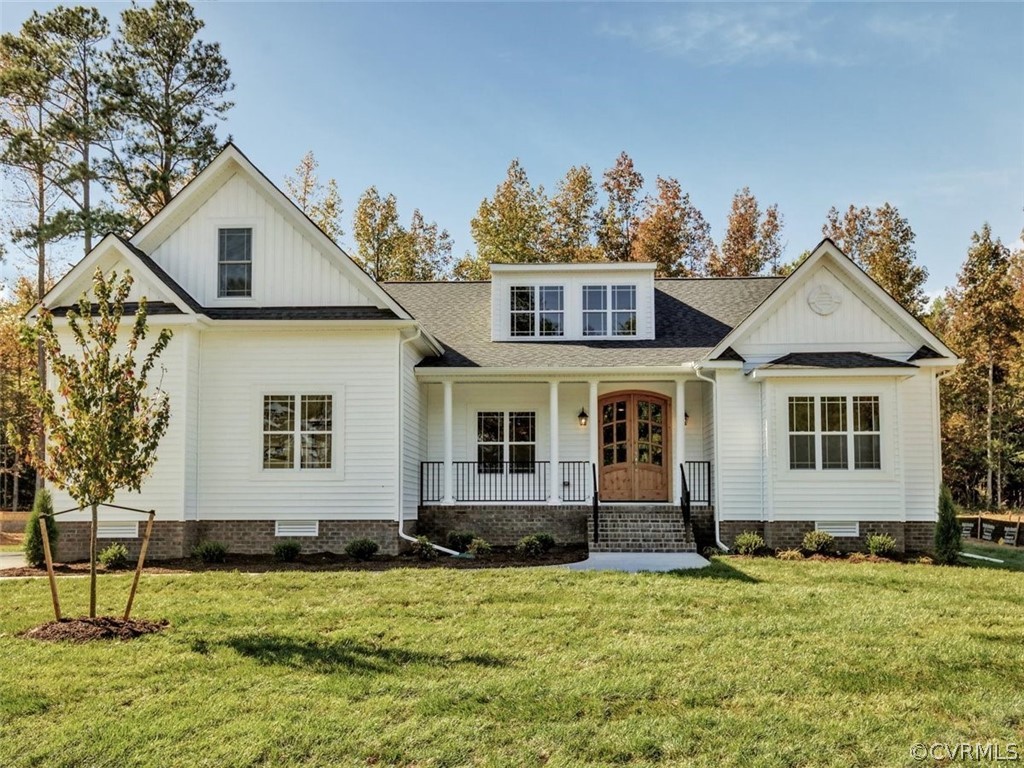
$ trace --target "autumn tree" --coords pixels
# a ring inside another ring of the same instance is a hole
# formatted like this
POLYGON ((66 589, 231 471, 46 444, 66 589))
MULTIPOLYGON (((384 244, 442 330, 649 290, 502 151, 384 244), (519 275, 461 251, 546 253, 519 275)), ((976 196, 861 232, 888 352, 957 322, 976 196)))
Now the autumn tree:
POLYGON ((392 193, 382 198, 376 187, 370 186, 358 200, 353 219, 353 233, 356 244, 355 258, 362 268, 376 281, 388 280, 397 269, 397 264, 401 247, 406 234, 400 224, 396 198, 392 193))
POLYGON ((663 277, 698 277, 706 274, 709 262, 715 253, 715 246, 710 231, 710 227, 699 210, 691 201, 688 193, 683 193, 678 179, 660 177, 656 178, 657 196, 650 196, 645 200, 643 217, 638 226, 633 260, 658 263, 657 275, 663 277))
POLYGON ((543 188, 533 186, 518 159, 514 159, 509 165, 505 179, 497 186, 493 198, 484 198, 470 224, 471 233, 477 247, 476 258, 485 264, 494 263, 527 263, 547 261, 544 244, 547 204, 543 188))
POLYGON ((56 382, 55 390, 39 387, 35 394, 51 447, 42 471, 70 494, 76 503, 91 510, 90 554, 90 617, 96 616, 96 539, 99 505, 112 502, 121 488, 137 492, 156 461, 156 449, 168 426, 170 411, 168 395, 148 382, 157 360, 171 339, 171 332, 163 328, 145 354, 141 348, 148 335, 146 299, 141 297, 126 340, 118 338, 124 331, 122 321, 133 280, 127 271, 119 280, 114 272, 108 279, 98 268, 93 276, 91 297, 87 292, 79 302, 77 311, 68 311, 67 328, 72 344, 64 350, 51 313, 42 307, 32 334, 42 342, 56 382))
POLYGON ((411 222, 399 244, 395 272, 387 278, 391 280, 410 281, 426 281, 442 279, 448 275, 451 269, 452 241, 447 229, 440 229, 436 222, 427 222, 421 212, 417 209, 413 211, 411 222))
POLYGON ((342 222, 342 203, 336 179, 330 178, 325 185, 320 182, 317 173, 319 165, 311 149, 302 157, 293 174, 285 177, 286 191, 299 208, 326 234, 335 242, 339 242, 344 234, 342 222))
POLYGON ((233 89, 228 64, 217 43, 207 43, 197 38, 204 25, 186 0, 156 0, 151 6, 134 5, 122 13, 119 34, 112 43, 110 89, 105 98, 105 108, 116 115, 123 131, 118 141, 109 143, 105 171, 114 184, 118 201, 140 224, 148 220, 164 207, 178 190, 215 157, 220 148, 216 125, 233 105, 224 96, 233 89))
POLYGON ((780 259, 782 250, 781 235, 783 224, 777 205, 773 204, 762 211, 755 196, 747 186, 734 194, 725 236, 718 254, 714 255, 710 262, 710 273, 714 276, 749 276, 762 274, 769 266, 776 275, 781 268, 780 259))
MULTIPOLYGON (((36 288, 29 279, 22 278, 16 282, 9 300, 0 295, 0 477, 10 478, 3 485, 11 489, 12 508, 17 512, 21 481, 26 477, 32 460, 33 442, 39 430, 38 412, 33 402, 32 393, 38 378, 36 350, 25 346, 22 342, 23 317, 36 303, 36 288)), ((0 493, 0 508, 5 505, 0 493)))
POLYGON ((593 225, 597 201, 597 191, 590 168, 584 165, 571 167, 559 182, 554 193, 548 202, 547 221, 543 238, 543 248, 546 260, 561 263, 589 262, 600 260, 601 254, 594 244, 593 225))
POLYGON ((644 181, 643 177, 634 167, 632 160, 624 150, 618 157, 613 166, 605 171, 602 186, 607 198, 606 203, 597 213, 595 224, 598 244, 607 260, 620 262, 632 260, 635 241, 640 222, 640 213, 643 203, 642 193, 644 181))

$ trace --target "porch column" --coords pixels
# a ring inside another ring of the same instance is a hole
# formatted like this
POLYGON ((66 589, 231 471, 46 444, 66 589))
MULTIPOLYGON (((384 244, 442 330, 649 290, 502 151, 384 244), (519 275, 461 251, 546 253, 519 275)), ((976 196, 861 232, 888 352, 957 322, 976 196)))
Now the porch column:
POLYGON ((444 492, 442 500, 442 504, 450 505, 454 503, 453 486, 453 382, 445 379, 442 383, 443 389, 443 448, 444 470, 444 492))
POLYGON ((561 476, 559 462, 559 415, 558 382, 553 380, 549 384, 549 430, 550 434, 549 469, 549 480, 548 503, 553 504, 560 504, 561 476))
POLYGON ((676 380, 675 387, 675 397, 673 443, 673 467, 671 468, 673 480, 672 487, 676 489, 675 497, 680 497, 682 492, 681 481, 678 468, 680 464, 685 464, 685 422, 686 418, 685 399, 685 380, 676 380))
MULTIPOLYGON (((589 391, 587 409, 590 415, 588 435, 589 449, 589 459, 593 467, 599 466, 599 430, 601 426, 601 416, 599 412, 598 391, 598 383, 595 379, 589 382, 589 391)), ((593 482, 593 469, 587 468, 588 482, 593 482)), ((592 501, 595 488, 591 488, 592 493, 590 497, 592 501)))

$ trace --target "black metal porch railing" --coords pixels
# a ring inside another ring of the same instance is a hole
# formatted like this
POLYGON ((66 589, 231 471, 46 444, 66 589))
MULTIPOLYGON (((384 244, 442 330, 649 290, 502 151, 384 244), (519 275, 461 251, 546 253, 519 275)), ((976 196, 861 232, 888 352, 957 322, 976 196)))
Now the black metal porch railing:
MULTIPOLYGON (((487 462, 455 461, 452 465, 452 499, 457 502, 543 502, 549 500, 551 478, 550 462, 487 462)), ((558 463, 556 478, 560 484, 558 496, 562 502, 584 502, 588 496, 587 469, 589 461, 564 461, 558 463)), ((440 502, 444 496, 444 461, 420 462, 420 504, 440 502)))
POLYGON ((692 506, 711 506, 713 501, 711 463, 710 461, 686 461, 683 465, 683 478, 690 495, 690 502, 692 506))

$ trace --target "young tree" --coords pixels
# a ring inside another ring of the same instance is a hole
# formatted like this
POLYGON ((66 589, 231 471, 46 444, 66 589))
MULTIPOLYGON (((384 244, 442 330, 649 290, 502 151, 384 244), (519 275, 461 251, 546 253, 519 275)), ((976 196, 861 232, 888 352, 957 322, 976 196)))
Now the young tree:
POLYGON ((119 281, 115 272, 107 279, 98 268, 93 277, 92 297, 87 292, 79 301, 78 310, 67 313, 67 327, 75 349, 64 351, 50 311, 42 308, 32 334, 41 341, 56 380, 56 391, 40 388, 35 393, 51 448, 42 470, 80 505, 91 509, 90 559, 90 618, 96 615, 96 534, 99 504, 112 502, 118 489, 137 491, 156 461, 156 449, 168 425, 170 410, 168 396, 157 386, 151 389, 148 380, 158 359, 171 339, 171 332, 164 328, 146 353, 140 349, 148 334, 145 297, 141 299, 126 341, 119 340, 125 308, 134 279, 126 271, 119 281))
POLYGON ((613 166, 605 171, 602 188, 607 195, 607 204, 599 210, 595 221, 598 243, 606 260, 619 262, 632 260, 634 245, 640 221, 639 216, 643 202, 641 195, 644 182, 643 176, 635 170, 632 158, 623 150, 613 166))
POLYGON ((285 177, 285 187, 288 194, 303 212, 335 242, 339 242, 344 234, 342 223, 342 202, 338 188, 337 181, 333 178, 329 179, 326 186, 320 183, 317 174, 319 164, 311 150, 303 156, 293 175, 285 177))
POLYGON ((495 263, 526 263, 547 261, 544 246, 545 223, 547 218, 547 201, 542 187, 534 188, 518 159, 514 159, 508 167, 506 179, 496 187, 494 197, 481 202, 477 214, 471 221, 471 234, 477 246, 477 256, 484 264, 495 263))
POLYGON ((952 497, 948 488, 943 484, 940 489, 940 493, 938 501, 938 518, 935 531, 935 549, 936 561, 944 565, 956 565, 962 547, 961 532, 952 497))
POLYGON ((657 274, 663 277, 693 277, 706 275, 709 261, 715 253, 715 245, 710 233, 710 227, 699 210, 691 201, 688 193, 683 194, 679 181, 673 178, 665 179, 659 176, 656 180, 658 196, 646 198, 644 216, 638 227, 633 257, 637 261, 658 263, 657 274))
POLYGON ((726 234, 719 253, 711 259, 710 272, 713 276, 749 276, 762 274, 767 266, 771 264, 774 274, 780 271, 782 217, 774 203, 762 212, 756 198, 747 186, 734 194, 726 234))
POLYGON ((233 105, 223 97, 233 89, 229 68, 218 43, 207 43, 196 38, 204 25, 186 0, 156 0, 150 7, 134 5, 122 13, 119 35, 114 39, 110 56, 111 66, 110 90, 104 105, 123 127, 122 140, 110 143, 105 169, 115 188, 119 202, 142 224, 162 209, 176 192, 215 156, 221 146, 216 134, 217 123, 233 105))
POLYGON ((590 168, 585 165, 571 167, 559 182, 554 195, 549 200, 548 217, 544 237, 543 249, 547 260, 561 263, 600 261, 601 255, 593 243, 593 224, 597 199, 597 192, 590 168))

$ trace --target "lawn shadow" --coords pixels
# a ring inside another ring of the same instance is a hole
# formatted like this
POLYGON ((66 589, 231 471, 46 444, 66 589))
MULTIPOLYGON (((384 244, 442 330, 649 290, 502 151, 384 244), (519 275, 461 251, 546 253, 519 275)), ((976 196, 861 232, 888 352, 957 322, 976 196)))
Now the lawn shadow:
POLYGON ((725 562, 722 558, 716 557, 711 559, 709 566, 697 569, 680 569, 666 572, 669 576, 694 580, 719 580, 736 581, 753 584, 761 582, 759 580, 725 562))
POLYGON ((503 667, 508 663, 502 658, 489 654, 438 654, 400 648, 378 646, 347 638, 335 640, 319 640, 299 639, 285 635, 256 634, 230 638, 221 644, 264 665, 277 665, 328 673, 344 670, 353 673, 377 673, 390 671, 406 665, 422 664, 438 667, 449 667, 461 664, 470 664, 483 667, 503 667))

